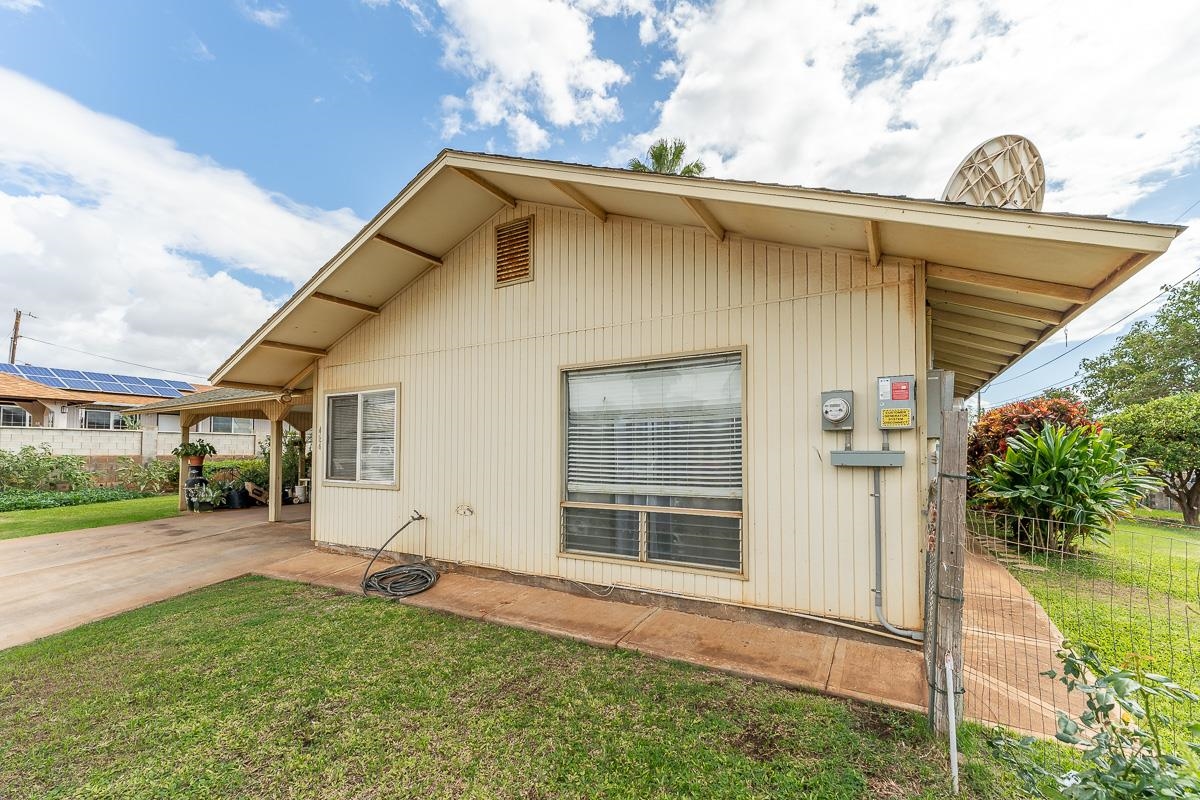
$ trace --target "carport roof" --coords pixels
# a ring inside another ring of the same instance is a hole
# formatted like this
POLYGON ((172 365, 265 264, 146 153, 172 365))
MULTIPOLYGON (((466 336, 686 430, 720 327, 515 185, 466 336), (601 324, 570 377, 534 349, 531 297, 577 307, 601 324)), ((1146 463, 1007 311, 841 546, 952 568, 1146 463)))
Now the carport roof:
POLYGON ((956 371, 959 395, 975 391, 1165 251, 1183 227, 1098 217, 981 207, 957 203, 708 178, 694 178, 445 150, 278 310, 212 375, 214 384, 273 391, 309 387, 315 360, 428 270, 440 268, 442 257, 494 213, 522 202, 574 207, 603 220, 614 215, 703 228, 720 241, 732 235, 792 245, 864 251, 875 265, 883 255, 912 258, 926 263, 934 365, 956 371))
POLYGON ((158 412, 174 412, 207 408, 217 405, 276 399, 280 393, 225 387, 220 387, 178 398, 173 398, 141 406, 131 414, 158 412))

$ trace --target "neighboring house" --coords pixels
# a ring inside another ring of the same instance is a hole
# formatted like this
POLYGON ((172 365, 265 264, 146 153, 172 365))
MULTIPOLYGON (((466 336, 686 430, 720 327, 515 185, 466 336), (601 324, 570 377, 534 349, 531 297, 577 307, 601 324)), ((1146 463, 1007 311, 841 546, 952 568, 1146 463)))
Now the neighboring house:
MULTIPOLYGON (((25 365, 0 364, 0 450, 15 451, 26 445, 49 447, 56 454, 86 456, 95 470, 106 472, 119 457, 130 456, 144 459, 170 457, 170 452, 180 442, 180 426, 178 414, 143 414, 134 422, 130 412, 167 397, 185 397, 210 387, 160 379, 25 365)), ((209 418, 192 431, 214 443, 222 457, 255 456, 268 427, 247 419, 209 418)))
POLYGON ((936 442, 930 368, 953 371, 955 396, 968 395, 1165 251, 1181 227, 724 180, 690 178, 446 151, 425 169, 216 371, 212 382, 226 388, 152 405, 194 415, 244 414, 276 421, 311 416, 314 450, 312 537, 321 545, 376 548, 418 508, 428 519, 400 535, 391 548, 414 555, 540 577, 873 624, 875 589, 892 624, 920 627, 930 453, 936 442), (874 552, 873 467, 838 466, 844 462, 900 464, 881 470, 882 553, 874 552), (873 585, 876 558, 882 561, 883 584, 873 585), (838 399, 853 400, 848 418, 838 399))

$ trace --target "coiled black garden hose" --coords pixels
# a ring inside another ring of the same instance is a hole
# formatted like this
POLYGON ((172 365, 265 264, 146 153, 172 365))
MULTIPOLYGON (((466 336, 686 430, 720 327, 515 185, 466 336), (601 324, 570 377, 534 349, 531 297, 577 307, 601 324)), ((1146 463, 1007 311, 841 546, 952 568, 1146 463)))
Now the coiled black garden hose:
POLYGON ((397 565, 383 569, 373 574, 369 574, 371 567, 387 545, 411 524, 426 518, 415 509, 411 518, 379 547, 365 569, 360 585, 365 596, 370 590, 389 597, 406 597, 425 591, 434 585, 439 577, 437 571, 428 565, 420 563, 397 565))

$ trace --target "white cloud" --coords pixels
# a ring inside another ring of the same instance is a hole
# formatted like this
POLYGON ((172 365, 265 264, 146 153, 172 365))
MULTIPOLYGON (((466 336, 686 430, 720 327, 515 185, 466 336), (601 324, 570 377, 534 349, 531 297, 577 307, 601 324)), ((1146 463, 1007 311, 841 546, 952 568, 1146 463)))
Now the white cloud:
POLYGON ((15 11, 21 13, 27 13, 37 8, 41 8, 42 4, 41 0, 0 0, 0 9, 15 11))
MULTIPOLYGON (((443 100, 442 132, 449 137, 467 130, 504 126, 516 151, 529 154, 547 148, 553 140, 551 130, 579 129, 585 138, 601 124, 618 121, 622 114, 615 90, 630 79, 623 66, 596 53, 593 22, 596 17, 639 16, 639 37, 645 44, 657 38, 654 0, 509 0, 502 9, 490 0, 437 0, 436 23, 433 4, 412 0, 395 0, 411 14, 414 26, 423 33, 436 32, 444 44, 443 64, 471 81, 457 104, 449 107, 443 100)), ((368 7, 388 6, 387 0, 362 0, 368 7)))
MULTIPOLYGON (((619 164, 663 135, 685 138, 692 156, 704 158, 711 175, 936 198, 962 157, 977 144, 1002 132, 1027 135, 1042 150, 1050 183, 1045 209, 1119 215, 1200 160, 1200 116, 1187 98, 1200 96, 1200 17, 1183 1, 1151 13, 1138 4, 1083 2, 1015 4, 989 0, 916 0, 904 3, 810 4, 779 0, 751 3, 717 0, 708 7, 679 2, 660 20, 661 40, 680 74, 654 128, 626 139, 609 154, 619 164)), ((1166 278, 1182 276, 1200 256, 1188 233, 1154 266, 1072 326, 1072 337, 1088 334, 1151 297, 1166 278)))
POLYGON ((267 5, 262 4, 256 0, 239 0, 239 7, 244 16, 256 23, 272 29, 280 27, 290 16, 290 11, 283 4, 267 5))
MULTIPOLYGON (((205 375, 267 317, 277 300, 237 279, 252 272, 294 284, 308 277, 358 229, 362 223, 350 210, 328 211, 305 206, 256 186, 247 175, 183 151, 172 142, 123 121, 91 110, 63 95, 10 71, 0 69, 0 91, 9 108, 0 138, 0 298, 39 315, 25 330, 30 336, 93 352, 205 375)), ((19 357, 28 361, 112 369, 116 366, 23 340, 19 357)))
POLYGON ((189 58, 199 61, 213 61, 215 57, 207 46, 205 42, 193 33, 184 44, 183 50, 189 58))

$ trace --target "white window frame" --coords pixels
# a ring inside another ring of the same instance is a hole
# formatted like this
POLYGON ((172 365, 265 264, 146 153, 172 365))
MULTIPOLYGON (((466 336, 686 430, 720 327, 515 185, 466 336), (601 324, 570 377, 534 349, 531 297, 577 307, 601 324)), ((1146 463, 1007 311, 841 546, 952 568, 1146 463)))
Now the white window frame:
POLYGON ((32 416, 24 409, 19 406, 12 404, 3 404, 0 408, 6 410, 11 409, 21 413, 23 416, 23 423, 19 425, 5 423, 1 414, 0 416, 0 427, 32 427, 32 416))
POLYGON ((218 434, 245 435, 254 433, 254 427, 253 420, 244 418, 220 416, 215 416, 210 418, 209 423, 210 433, 218 434), (213 427, 213 423, 219 419, 226 419, 230 420, 230 431, 216 431, 213 427), (235 430, 241 422, 249 423, 248 430, 241 431, 235 430))
POLYGON ((115 423, 117 419, 124 419, 125 412, 108 409, 84 408, 81 412, 80 424, 82 429, 87 430, 128 430, 127 426, 118 427, 115 423), (87 413, 109 414, 109 422, 107 428, 97 427, 89 427, 87 424, 87 413))
POLYGON ((749 580, 748 558, 749 552, 749 535, 748 516, 750 445, 747 440, 751 404, 748 392, 749 361, 747 348, 743 346, 653 356, 560 366, 559 418, 560 492, 557 556, 561 558, 632 564, 661 570, 710 574, 744 581, 749 580), (674 508, 574 501, 568 499, 567 478, 568 469, 567 434, 570 406, 568 388, 568 374, 596 369, 658 364, 711 355, 737 355, 740 360, 742 380, 742 506, 740 511, 674 508), (649 560, 646 555, 648 513, 667 513, 740 519, 740 569, 660 560, 649 560), (566 509, 574 507, 633 511, 639 514, 640 553, 634 556, 566 548, 564 538, 566 509))
POLYGON ((323 425, 324 429, 321 433, 321 479, 323 484, 363 488, 384 489, 399 489, 401 392, 399 385, 385 385, 345 391, 330 392, 324 395, 322 405, 323 425), (362 415, 363 395, 392 392, 394 399, 393 440, 393 472, 391 481, 375 481, 329 477, 331 450, 330 438, 332 431, 329 410, 332 400, 345 397, 356 397, 358 405, 357 411, 358 427, 356 440, 355 471, 356 477, 361 469, 362 443, 362 415))

